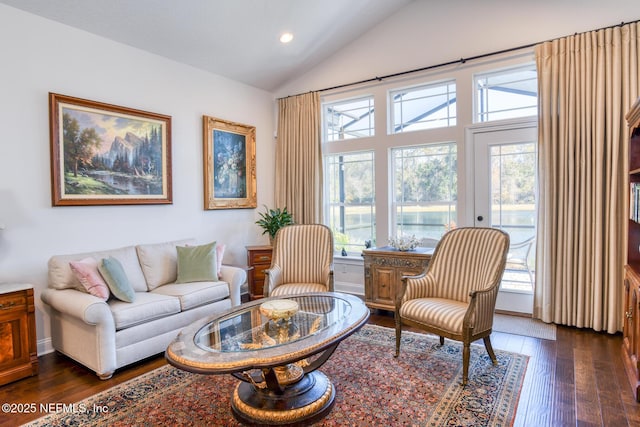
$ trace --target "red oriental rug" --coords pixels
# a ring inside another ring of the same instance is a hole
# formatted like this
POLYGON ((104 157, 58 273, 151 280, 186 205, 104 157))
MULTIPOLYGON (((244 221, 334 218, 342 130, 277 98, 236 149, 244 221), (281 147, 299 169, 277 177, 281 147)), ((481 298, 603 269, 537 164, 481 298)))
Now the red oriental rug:
MULTIPOLYGON (((313 424, 319 426, 507 426, 512 425, 528 360, 528 356, 497 350, 498 366, 492 364, 482 345, 472 345, 468 387, 460 387, 462 370, 461 344, 447 340, 442 348, 435 336, 404 332, 400 358, 394 358, 395 336, 392 329, 367 324, 358 332, 345 340, 320 370, 328 376, 336 387, 335 405, 327 417, 313 424)), ((86 399, 76 405, 81 410, 42 417, 28 426, 156 426, 240 426, 232 414, 230 398, 238 380, 230 375, 211 376, 188 373, 167 365, 86 399)))

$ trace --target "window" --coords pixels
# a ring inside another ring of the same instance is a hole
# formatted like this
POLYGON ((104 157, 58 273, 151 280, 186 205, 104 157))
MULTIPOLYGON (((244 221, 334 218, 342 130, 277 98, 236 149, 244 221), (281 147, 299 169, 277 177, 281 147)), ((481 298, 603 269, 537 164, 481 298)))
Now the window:
POLYGON ((325 157, 326 209, 326 222, 334 234, 335 251, 341 252, 343 248, 347 253, 358 254, 365 248, 365 241, 375 242, 375 200, 374 177, 374 152, 360 152, 356 153, 330 155, 325 157))
MULTIPOLYGON (((473 152, 466 143, 467 131, 475 123, 501 119, 513 119, 499 127, 531 120, 537 115, 537 79, 533 50, 480 62, 441 68, 395 78, 384 79, 348 89, 328 90, 322 94, 322 148, 324 164, 323 201, 324 222, 334 231, 337 261, 343 248, 350 255, 359 255, 368 240, 374 246, 385 246, 391 236, 414 235, 419 239, 438 239, 452 227, 474 226, 474 163, 467 156, 473 152)), ((528 151, 512 158, 501 152, 502 165, 510 165, 523 157, 533 167, 532 155, 528 151)), ((501 187, 522 185, 521 176, 515 181, 503 182, 501 187)), ((518 215, 503 210, 503 219, 511 220, 518 215)), ((489 126, 477 125, 485 133, 494 131, 490 121, 489 126)), ((512 209, 525 209, 520 204, 512 209)), ((531 211, 527 198, 527 212, 531 211)))
POLYGON ((390 92, 391 120, 392 127, 388 133, 395 133, 434 128, 456 126, 456 87, 455 80, 442 83, 426 85, 407 89, 397 90, 390 92))
POLYGON ((372 96, 326 104, 323 109, 324 115, 323 119, 324 127, 324 140, 328 142, 372 136, 374 135, 374 101, 372 96))
POLYGON ((532 116, 537 114, 537 77, 535 63, 527 66, 494 72, 475 75, 475 102, 476 114, 475 121, 479 122, 520 117, 532 116))
POLYGON ((393 184, 393 208, 395 231, 396 235, 414 235, 419 239, 428 238, 439 239, 445 231, 456 225, 456 217, 457 183, 457 152, 455 143, 445 143, 391 149, 393 184))

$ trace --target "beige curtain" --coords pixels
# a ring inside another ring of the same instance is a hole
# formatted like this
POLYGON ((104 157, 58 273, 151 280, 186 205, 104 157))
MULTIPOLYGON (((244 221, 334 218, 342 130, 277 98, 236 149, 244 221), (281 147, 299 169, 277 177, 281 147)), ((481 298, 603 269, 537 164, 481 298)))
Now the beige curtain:
POLYGON ((320 105, 320 99, 317 91, 301 95, 280 99, 279 104, 277 143, 276 154, 275 203, 278 208, 286 207, 291 212, 296 223, 301 224, 322 223, 322 162, 320 136, 321 132, 320 105))
POLYGON ((536 47, 539 88, 539 199, 536 282, 534 301, 534 316, 544 321, 614 333, 622 329, 623 266, 626 252, 625 234, 626 214, 626 175, 628 132, 624 116, 638 95, 639 23, 634 23, 545 42, 536 47))

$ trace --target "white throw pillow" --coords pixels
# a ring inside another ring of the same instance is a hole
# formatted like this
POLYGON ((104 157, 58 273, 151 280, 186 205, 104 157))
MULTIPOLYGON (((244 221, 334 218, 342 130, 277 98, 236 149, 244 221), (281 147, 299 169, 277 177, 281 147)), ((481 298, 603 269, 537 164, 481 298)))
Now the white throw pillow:
POLYGON ((182 240, 153 244, 137 245, 136 249, 141 267, 147 283, 148 290, 152 290, 162 285, 175 282, 177 277, 177 254, 176 245, 184 246, 188 244, 192 245, 195 244, 195 239, 186 239, 182 240))

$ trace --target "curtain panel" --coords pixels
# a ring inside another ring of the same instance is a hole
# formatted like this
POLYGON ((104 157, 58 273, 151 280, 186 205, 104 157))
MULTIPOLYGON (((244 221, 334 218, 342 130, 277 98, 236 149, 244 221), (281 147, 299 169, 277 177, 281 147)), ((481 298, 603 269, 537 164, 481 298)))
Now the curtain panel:
POLYGON ((278 127, 276 153, 275 196, 275 205, 280 208, 286 207, 298 224, 305 224, 322 223, 322 174, 320 98, 318 91, 281 99, 278 103, 278 127))
POLYGON ((628 135, 625 114, 638 96, 639 74, 639 23, 633 23, 549 41, 535 46, 539 91, 538 167, 539 191, 536 284, 534 298, 534 316, 544 321, 614 333, 622 329, 623 267, 626 254, 625 232, 627 187, 628 135))

